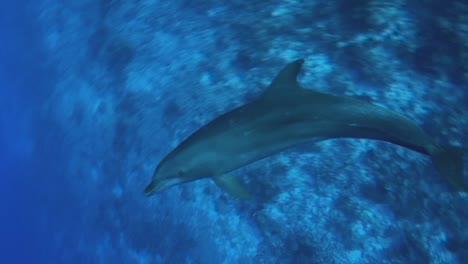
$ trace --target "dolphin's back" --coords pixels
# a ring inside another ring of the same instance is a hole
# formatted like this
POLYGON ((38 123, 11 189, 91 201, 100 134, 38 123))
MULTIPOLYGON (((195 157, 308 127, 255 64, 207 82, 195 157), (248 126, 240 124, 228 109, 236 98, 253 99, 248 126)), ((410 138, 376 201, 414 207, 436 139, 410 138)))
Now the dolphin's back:
POLYGON ((276 112, 273 124, 269 125, 271 129, 276 128, 283 128, 283 130, 292 130, 292 128, 300 128, 302 132, 312 138, 319 138, 323 139, 334 138, 361 138, 381 140, 397 144, 424 154, 428 154, 426 147, 432 144, 432 139, 418 126, 411 120, 395 112, 354 98, 337 96, 313 91, 305 89, 301 89, 300 91, 296 91, 296 96, 288 98, 290 100, 279 100, 275 101, 270 98, 267 99, 261 98, 256 103, 256 107, 265 109, 264 116, 272 109, 276 112), (286 113, 291 113, 288 117, 286 113))

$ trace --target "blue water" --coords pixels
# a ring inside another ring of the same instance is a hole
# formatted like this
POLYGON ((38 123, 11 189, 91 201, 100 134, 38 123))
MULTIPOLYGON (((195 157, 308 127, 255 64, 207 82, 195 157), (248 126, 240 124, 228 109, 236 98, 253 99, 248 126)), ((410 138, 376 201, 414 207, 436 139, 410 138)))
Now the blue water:
POLYGON ((304 87, 333 94, 354 96, 400 112, 412 119, 438 142, 466 147, 468 138, 468 3, 464 1, 345 1, 204 1, 110 1, 106 0, 58 1, 49 0, 35 1, 3 1, 0 17, 0 263, 468 263, 468 196, 455 190, 438 172, 427 157, 388 143, 361 140, 339 139, 301 146, 250 165, 235 172, 253 193, 253 201, 245 201, 229 196, 207 179, 180 185, 149 198, 142 194, 158 162, 182 140, 215 117, 258 96, 286 63, 299 58, 306 59, 299 81, 304 87))

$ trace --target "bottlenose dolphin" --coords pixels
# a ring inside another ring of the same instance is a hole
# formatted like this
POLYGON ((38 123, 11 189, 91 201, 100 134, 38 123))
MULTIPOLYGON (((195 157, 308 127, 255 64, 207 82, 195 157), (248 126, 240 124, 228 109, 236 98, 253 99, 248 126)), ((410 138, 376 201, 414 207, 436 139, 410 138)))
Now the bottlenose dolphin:
POLYGON ((162 160, 156 168, 151 182, 144 191, 148 196, 172 186, 207 177, 211 177, 217 185, 226 191, 238 197, 247 198, 251 196, 237 178, 227 174, 236 169, 299 144, 312 141, 317 141, 335 138, 359 138, 379 140, 393 143, 430 156, 441 174, 460 190, 466 192, 468 188, 463 179, 463 151, 459 148, 451 146, 439 146, 420 128, 411 120, 395 112, 351 97, 337 96, 305 89, 298 84, 297 76, 305 60, 297 60, 284 67, 262 95, 252 102, 234 109, 216 118, 188 137, 162 160))

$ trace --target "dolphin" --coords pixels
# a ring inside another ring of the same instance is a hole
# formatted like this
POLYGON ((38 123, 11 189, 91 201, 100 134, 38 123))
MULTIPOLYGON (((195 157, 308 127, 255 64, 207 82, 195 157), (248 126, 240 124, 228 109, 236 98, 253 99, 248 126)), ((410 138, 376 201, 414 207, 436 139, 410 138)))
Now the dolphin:
POLYGON ((241 106, 219 116, 192 134, 165 157, 156 168, 151 181, 144 193, 149 196, 173 186, 203 178, 210 177, 220 187, 229 193, 241 198, 251 198, 250 193, 237 178, 229 173, 234 170, 302 143, 337 138, 360 138, 386 141, 418 152, 430 156, 441 175, 448 179, 459 191, 468 192, 468 187, 463 179, 463 151, 459 147, 439 145, 427 134, 411 120, 393 111, 350 97, 332 95, 302 88, 297 81, 297 76, 302 67, 304 60, 300 59, 287 64, 274 79, 263 94, 254 101, 241 106))

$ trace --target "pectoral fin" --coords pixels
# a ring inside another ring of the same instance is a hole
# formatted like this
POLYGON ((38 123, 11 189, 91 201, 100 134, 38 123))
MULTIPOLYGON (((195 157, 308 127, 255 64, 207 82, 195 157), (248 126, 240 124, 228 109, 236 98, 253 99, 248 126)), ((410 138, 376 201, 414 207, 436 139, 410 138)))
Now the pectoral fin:
POLYGON ((244 185, 240 182, 238 178, 232 175, 226 174, 218 176, 212 178, 217 185, 222 189, 232 195, 239 198, 246 199, 251 199, 252 197, 251 193, 246 189, 244 185))
POLYGON ((449 180, 458 190, 463 192, 468 193, 468 184, 464 182, 463 172, 464 170, 463 165, 463 158, 464 152, 461 148, 450 146, 440 147, 436 146, 428 150, 431 156, 433 161, 441 174, 449 180))

